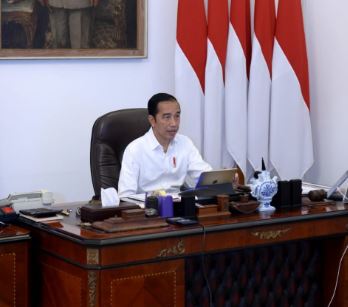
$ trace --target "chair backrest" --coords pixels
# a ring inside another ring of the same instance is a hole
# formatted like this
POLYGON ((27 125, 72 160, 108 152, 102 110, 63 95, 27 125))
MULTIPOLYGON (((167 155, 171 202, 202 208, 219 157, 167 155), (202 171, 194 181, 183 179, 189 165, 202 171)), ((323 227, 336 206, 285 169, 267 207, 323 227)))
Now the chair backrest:
POLYGON ((146 133, 150 127, 147 115, 147 109, 143 108, 134 108, 115 111, 106 114, 98 118, 95 122, 92 129, 90 156, 91 175, 95 196, 92 198, 96 200, 100 199, 100 189, 103 188, 113 187, 118 188, 118 184, 123 154, 125 149, 130 142, 146 133))

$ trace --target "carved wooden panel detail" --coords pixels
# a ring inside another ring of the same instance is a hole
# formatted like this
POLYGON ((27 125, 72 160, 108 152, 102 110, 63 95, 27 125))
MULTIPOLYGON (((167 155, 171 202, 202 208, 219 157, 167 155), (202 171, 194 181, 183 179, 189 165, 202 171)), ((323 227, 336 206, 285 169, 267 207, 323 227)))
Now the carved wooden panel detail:
POLYGON ((163 258, 173 256, 183 255, 185 252, 185 244, 183 240, 179 240, 176 244, 168 248, 163 249, 162 248, 158 254, 158 257, 163 258))
POLYGON ((268 240, 281 238, 284 235, 291 229, 289 228, 285 228, 287 229, 282 229, 263 231, 256 231, 252 232, 252 235, 261 239, 262 240, 268 240))
POLYGON ((92 248, 88 248, 87 251, 87 264, 99 264, 99 250, 97 249, 92 248))
POLYGON ((96 296, 97 286, 97 273, 93 271, 89 271, 88 274, 88 299, 89 303, 88 305, 89 307, 93 307, 96 306, 96 302, 97 298, 96 296))

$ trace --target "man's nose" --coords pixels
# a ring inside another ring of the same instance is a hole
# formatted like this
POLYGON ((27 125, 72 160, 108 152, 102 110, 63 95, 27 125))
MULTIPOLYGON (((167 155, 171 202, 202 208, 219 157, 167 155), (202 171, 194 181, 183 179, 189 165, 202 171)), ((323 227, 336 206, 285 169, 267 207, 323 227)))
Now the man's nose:
POLYGON ((172 126, 176 126, 178 124, 178 120, 176 118, 172 117, 171 117, 170 121, 170 125, 172 126))

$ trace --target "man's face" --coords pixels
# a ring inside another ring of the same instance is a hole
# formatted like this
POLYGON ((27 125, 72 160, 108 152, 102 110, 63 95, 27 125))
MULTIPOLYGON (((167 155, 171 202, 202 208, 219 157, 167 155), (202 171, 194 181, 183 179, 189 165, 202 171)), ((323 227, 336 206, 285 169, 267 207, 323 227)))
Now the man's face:
POLYGON ((180 106, 178 102, 174 101, 162 101, 157 106, 157 113, 154 117, 150 115, 149 118, 150 123, 153 129, 154 134, 161 145, 168 145, 170 141, 174 138, 179 128, 180 122, 180 106))

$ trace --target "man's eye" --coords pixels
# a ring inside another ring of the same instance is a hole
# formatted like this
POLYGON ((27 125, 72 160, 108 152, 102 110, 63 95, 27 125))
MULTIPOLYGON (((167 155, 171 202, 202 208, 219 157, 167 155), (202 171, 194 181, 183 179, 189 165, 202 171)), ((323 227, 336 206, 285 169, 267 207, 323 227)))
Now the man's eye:
POLYGON ((168 120, 172 117, 169 115, 165 115, 164 118, 166 120, 168 120))

